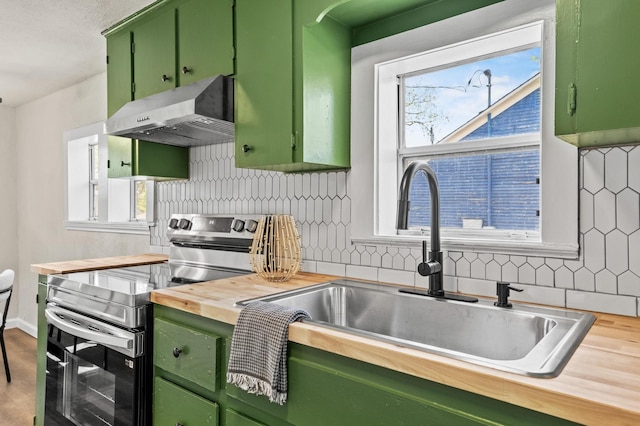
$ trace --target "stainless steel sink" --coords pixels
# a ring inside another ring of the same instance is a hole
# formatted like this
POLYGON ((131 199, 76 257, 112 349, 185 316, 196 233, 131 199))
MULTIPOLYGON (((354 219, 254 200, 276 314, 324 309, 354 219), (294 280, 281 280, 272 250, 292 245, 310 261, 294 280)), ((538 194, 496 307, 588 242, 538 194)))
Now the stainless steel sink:
POLYGON ((490 300, 469 303, 431 298, 427 296, 399 293, 398 287, 352 280, 340 280, 301 289, 238 302, 239 307, 254 301, 263 301, 306 310, 312 318, 304 321, 392 343, 507 371, 537 377, 553 377, 558 375, 594 322, 595 317, 587 313, 514 304, 513 309, 496 308, 490 300))

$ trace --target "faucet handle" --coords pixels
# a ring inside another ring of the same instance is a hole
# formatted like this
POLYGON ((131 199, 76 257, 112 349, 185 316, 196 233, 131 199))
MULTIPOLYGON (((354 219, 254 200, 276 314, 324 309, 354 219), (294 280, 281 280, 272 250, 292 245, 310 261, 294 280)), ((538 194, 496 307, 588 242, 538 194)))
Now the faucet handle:
POLYGON ((419 274, 422 276, 427 276, 432 275, 438 273, 442 270, 442 266, 439 261, 431 260, 432 261, 427 260, 427 244, 426 240, 422 240, 422 262, 419 264, 417 269, 419 274))

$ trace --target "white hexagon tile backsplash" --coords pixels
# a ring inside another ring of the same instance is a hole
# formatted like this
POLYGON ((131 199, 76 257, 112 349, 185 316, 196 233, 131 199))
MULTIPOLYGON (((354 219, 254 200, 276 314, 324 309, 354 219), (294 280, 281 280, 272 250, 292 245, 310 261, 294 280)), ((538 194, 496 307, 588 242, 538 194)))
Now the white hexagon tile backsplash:
MULTIPOLYGON (((444 269, 447 276, 445 283, 447 289, 494 296, 496 280, 504 280, 524 286, 528 290, 514 297, 526 302, 533 302, 637 316, 640 293, 640 145, 580 151, 580 233, 581 257, 577 260, 472 252, 445 252, 444 269)), ((395 247, 352 245, 350 240, 351 200, 348 191, 348 172, 289 174, 234 168, 233 142, 191 148, 191 177, 189 181, 161 182, 157 184, 158 226, 152 228, 151 245, 167 247, 168 243, 164 234, 170 213, 272 213, 293 215, 297 222, 303 248, 304 270, 425 286, 428 281, 414 272, 421 255, 421 250, 395 247)))

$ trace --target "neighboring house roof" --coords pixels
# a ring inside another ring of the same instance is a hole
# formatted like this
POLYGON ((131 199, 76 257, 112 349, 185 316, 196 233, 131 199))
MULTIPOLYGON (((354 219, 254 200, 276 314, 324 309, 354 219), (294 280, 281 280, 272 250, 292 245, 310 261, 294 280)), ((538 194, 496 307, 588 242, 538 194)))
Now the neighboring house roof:
POLYGON ((540 72, 532 77, 455 130, 441 140, 438 144, 457 142, 487 137, 487 116, 490 112, 492 118, 492 136, 504 136, 508 134, 533 132, 540 130, 540 72))

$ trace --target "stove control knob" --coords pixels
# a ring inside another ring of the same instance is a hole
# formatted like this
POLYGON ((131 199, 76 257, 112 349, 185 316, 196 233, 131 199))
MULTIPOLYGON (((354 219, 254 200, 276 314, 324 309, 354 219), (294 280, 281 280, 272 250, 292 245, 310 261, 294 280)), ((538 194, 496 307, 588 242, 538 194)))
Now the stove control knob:
POLYGON ((245 224, 245 228, 248 232, 253 233, 256 231, 258 223, 257 221, 250 219, 248 220, 247 220, 245 224))
POLYGON ((185 219, 180 219, 179 224, 178 222, 178 227, 183 230, 189 230, 191 227, 191 223, 189 220, 185 219))
POLYGON ((174 218, 172 218, 171 220, 170 218, 169 225, 168 223, 169 228, 174 229, 178 229, 178 219, 174 218))
POLYGON ((232 226, 233 230, 237 232, 241 232, 244 230, 245 226, 245 221, 239 219, 235 219, 235 220, 232 226))

